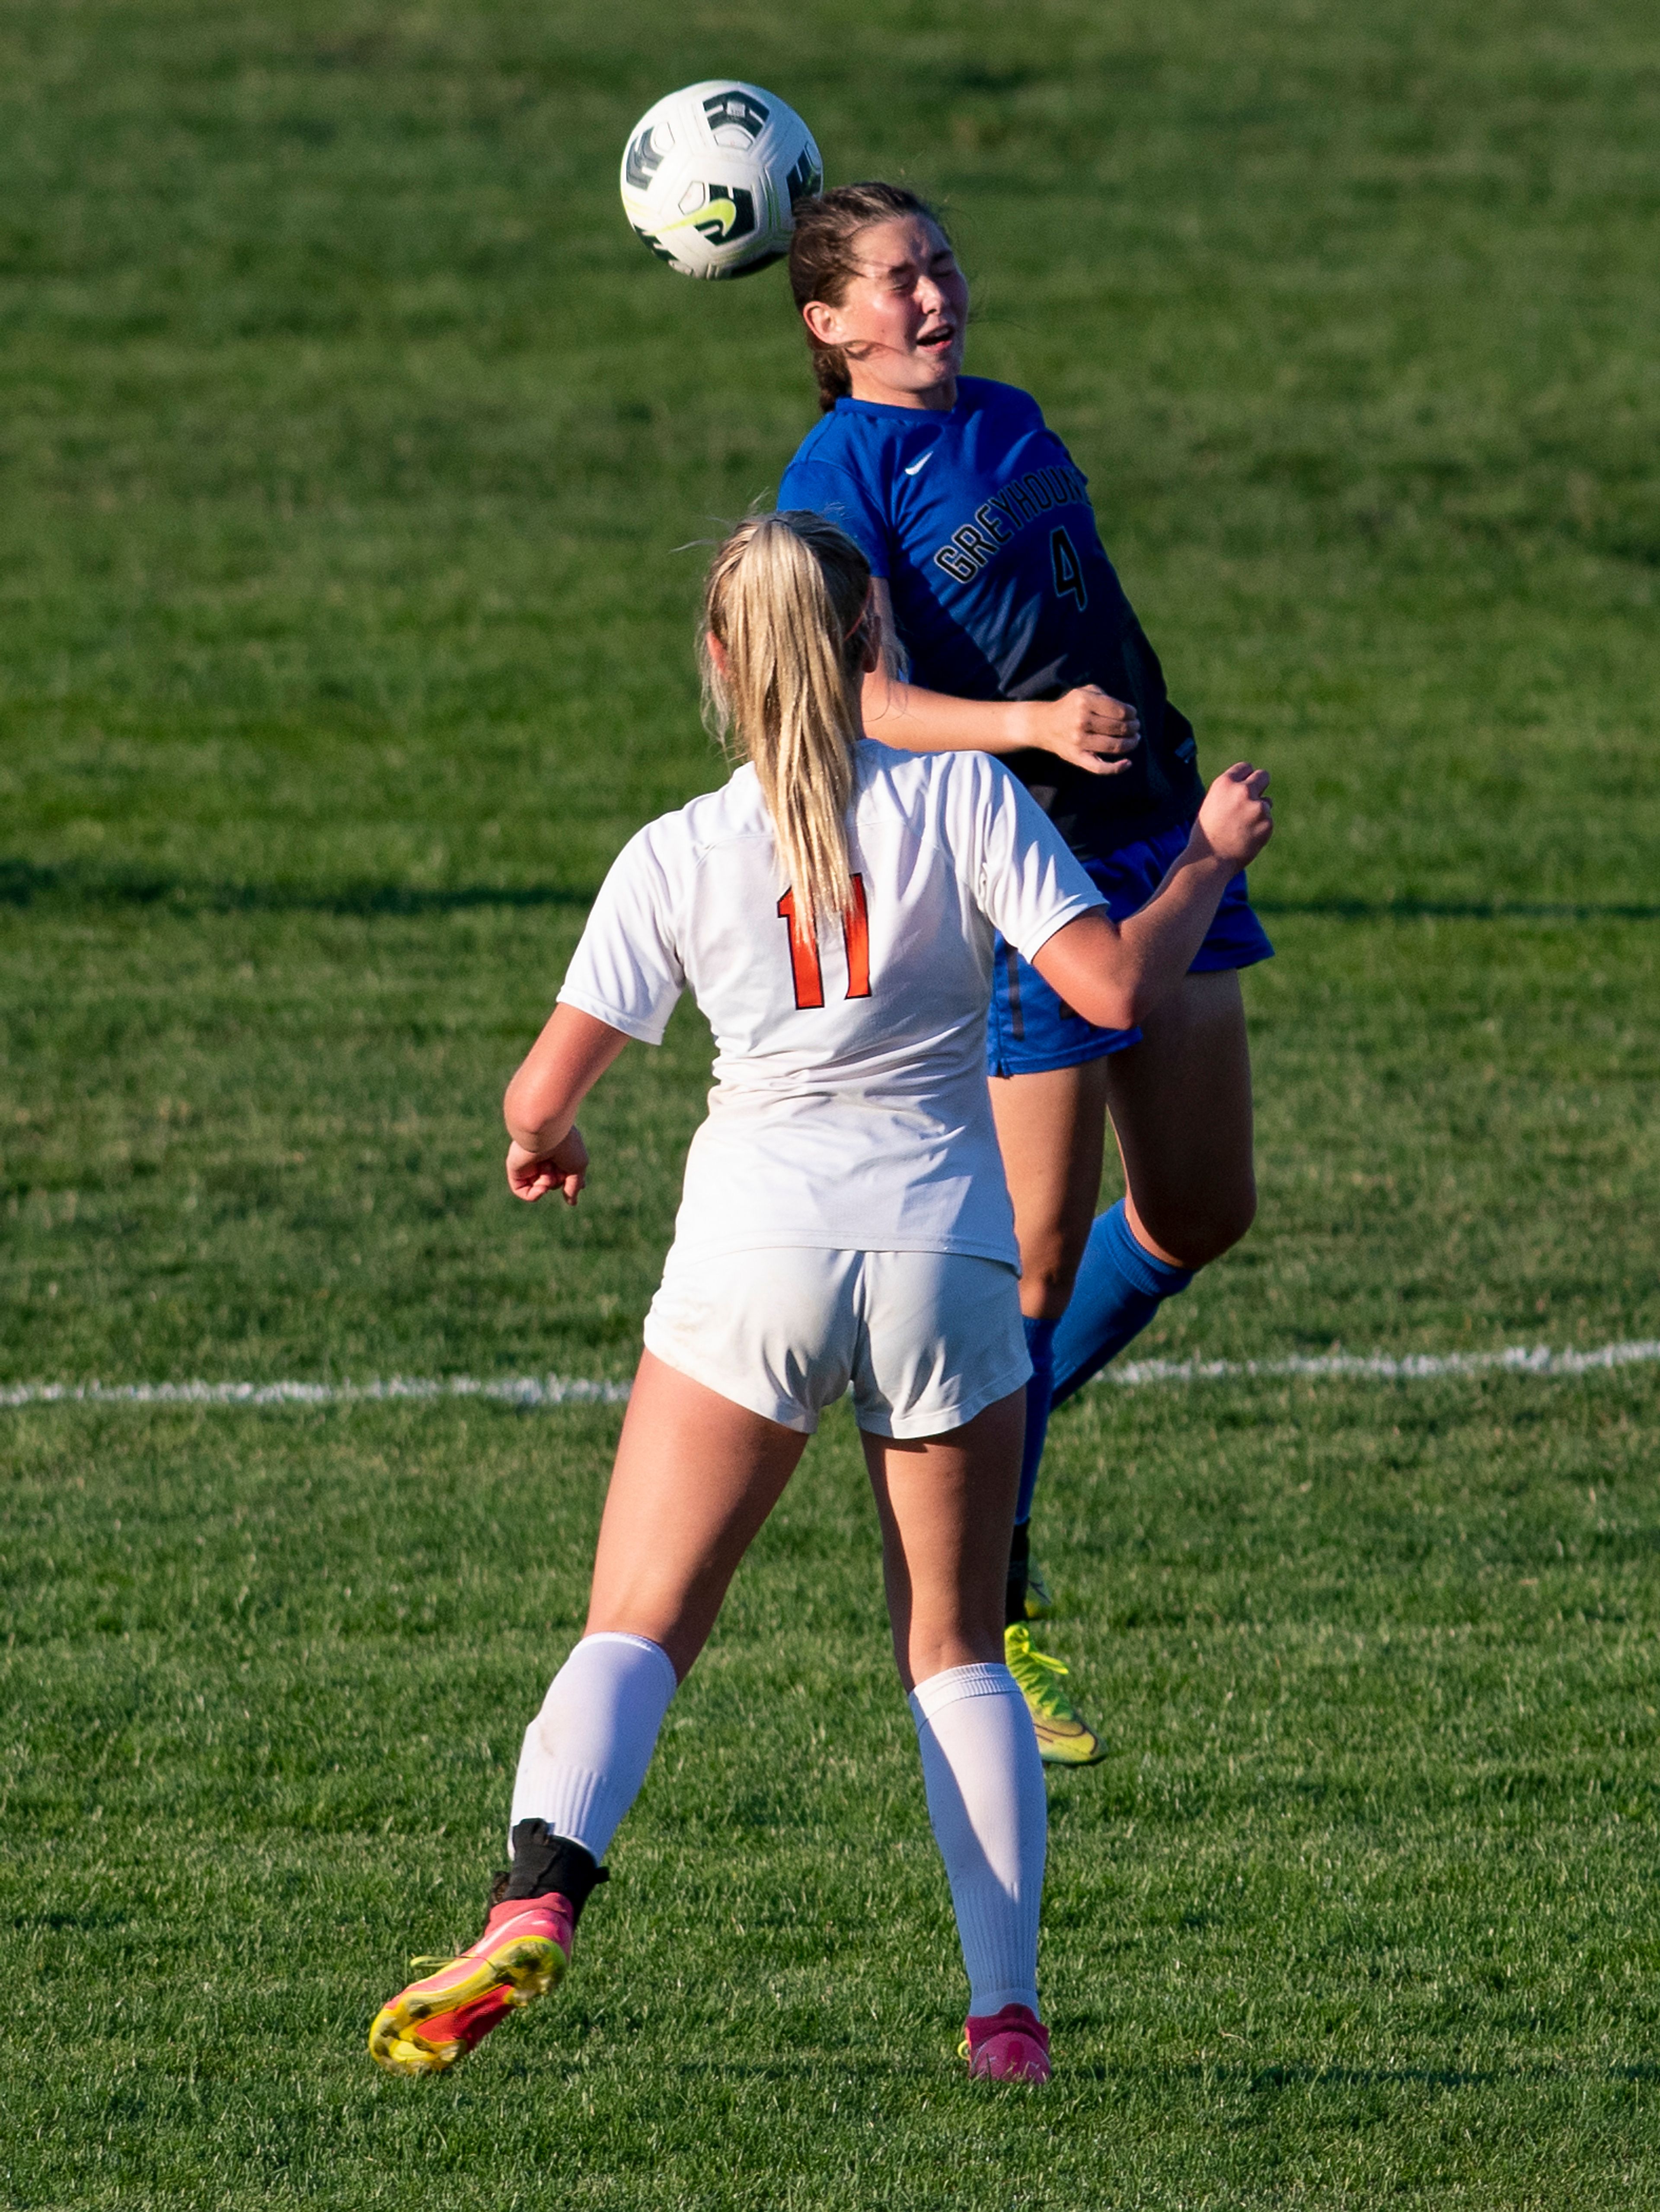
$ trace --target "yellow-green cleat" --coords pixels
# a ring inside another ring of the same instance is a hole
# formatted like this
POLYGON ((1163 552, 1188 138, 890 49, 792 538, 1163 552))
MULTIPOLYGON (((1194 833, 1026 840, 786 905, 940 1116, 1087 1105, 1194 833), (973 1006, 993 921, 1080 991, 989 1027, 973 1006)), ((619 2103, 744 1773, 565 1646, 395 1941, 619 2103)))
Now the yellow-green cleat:
POLYGON ((1006 1662, 1022 1692, 1033 1720, 1042 1760, 1046 1764, 1086 1767, 1106 1758, 1106 1746, 1079 1715, 1059 1684, 1069 1671, 1062 1662, 1033 1648, 1026 1625, 1018 1622, 1005 1628, 1006 1662))
POLYGON ((1042 1569, 1036 1562, 1027 1562, 1025 1616, 1027 1620, 1041 1620, 1053 1617, 1055 1608, 1053 1594, 1042 1569))

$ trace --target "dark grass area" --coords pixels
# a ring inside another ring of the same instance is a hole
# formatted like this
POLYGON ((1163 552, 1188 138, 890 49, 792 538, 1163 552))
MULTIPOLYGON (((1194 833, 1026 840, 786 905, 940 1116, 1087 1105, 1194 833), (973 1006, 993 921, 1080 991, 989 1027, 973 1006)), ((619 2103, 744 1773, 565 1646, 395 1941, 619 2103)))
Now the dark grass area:
MULTIPOLYGON (((574 1219, 512 1209, 497 1180, 499 1087, 540 1019, 607 861, 642 818, 714 781, 689 652, 700 540, 773 487, 812 409, 781 274, 700 288, 650 264, 614 204, 626 126, 667 86, 731 68, 800 106, 837 177, 897 170, 946 197, 977 291, 971 367, 1033 385, 1091 477, 1106 538, 1213 768, 1249 750, 1274 768, 1281 828, 1255 885, 1281 956, 1250 977, 1264 1206, 1255 1235, 1159 1321, 1153 1356, 1586 1345, 1660 1333, 1655 1218, 1657 412, 1653 27, 1627 0, 1314 12, 1295 0, 612 12, 493 4, 12 1, 0 31, 0 1381, 628 1372, 706 1078, 706 1037, 690 1011, 594 1102, 595 1184, 574 1219)), ((1064 1602, 1049 1637, 1114 1747, 1098 1773, 1056 1778, 1045 1971, 1062 2069, 1044 2100, 972 2096, 950 2056, 961 1982, 879 1613, 872 1519, 838 1419, 763 1540, 672 1726, 564 1996, 437 2084, 380 2080, 361 2045, 406 1954, 467 1937, 501 1832, 519 1731, 576 1626, 615 1414, 444 1407, 319 1416, 42 1410, 1 1414, 5 1954, 15 2001, 0 2040, 0 2194, 16 2206, 481 2205, 1581 2207, 1657 2203, 1655 1383, 1634 1369, 1590 1381, 1095 1391, 1060 1418, 1039 1544, 1064 1602)))

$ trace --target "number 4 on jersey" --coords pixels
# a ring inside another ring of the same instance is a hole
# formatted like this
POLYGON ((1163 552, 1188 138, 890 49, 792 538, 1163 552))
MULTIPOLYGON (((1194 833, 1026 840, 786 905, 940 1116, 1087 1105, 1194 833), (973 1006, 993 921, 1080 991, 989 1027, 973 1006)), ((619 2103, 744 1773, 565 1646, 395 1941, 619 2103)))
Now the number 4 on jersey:
MULTIPOLYGON (((822 967, 816 942, 804 941, 795 927, 795 896, 791 889, 779 900, 775 913, 787 921, 795 1003, 797 1009, 819 1008, 824 1005, 822 967)), ((862 874, 852 876, 852 898, 842 921, 848 973, 848 1000, 870 997, 868 910, 862 874)))
POLYGON ((1066 527, 1057 527, 1051 532, 1050 547, 1055 589, 1057 596, 1072 596, 1080 611, 1087 606, 1087 594, 1082 565, 1066 527))

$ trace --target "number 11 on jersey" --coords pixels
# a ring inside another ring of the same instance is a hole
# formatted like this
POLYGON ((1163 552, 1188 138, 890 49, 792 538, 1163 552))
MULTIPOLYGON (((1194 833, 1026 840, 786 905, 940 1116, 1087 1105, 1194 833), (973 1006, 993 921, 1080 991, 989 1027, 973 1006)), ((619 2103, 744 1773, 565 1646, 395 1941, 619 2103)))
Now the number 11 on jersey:
MULTIPOLYGON (((795 1005, 801 1010, 822 1007, 824 1003, 822 967, 816 942, 804 941, 795 926, 796 906, 793 888, 779 900, 775 912, 787 921, 795 1005)), ((848 1000, 870 997, 868 910, 862 874, 852 876, 852 898, 842 919, 848 973, 848 1000)))

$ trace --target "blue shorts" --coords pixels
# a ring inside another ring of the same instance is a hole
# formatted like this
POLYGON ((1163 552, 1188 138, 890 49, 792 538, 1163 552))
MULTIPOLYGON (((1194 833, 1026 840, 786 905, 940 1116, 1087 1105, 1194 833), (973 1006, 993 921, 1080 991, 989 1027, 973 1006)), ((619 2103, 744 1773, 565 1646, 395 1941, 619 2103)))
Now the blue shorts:
MULTIPOLYGON (((1031 965, 997 938, 988 1030, 988 1073, 1000 1078, 1077 1066, 1128 1048, 1141 1040, 1140 1029, 1098 1029, 1065 1005, 1031 965)), ((1085 859, 1081 865, 1106 897, 1112 919, 1122 921, 1145 905, 1187 842, 1189 828, 1180 825, 1120 848, 1106 859, 1085 859)), ((1274 950, 1250 904, 1243 872, 1231 881, 1189 973, 1241 969, 1272 957, 1274 950)))

